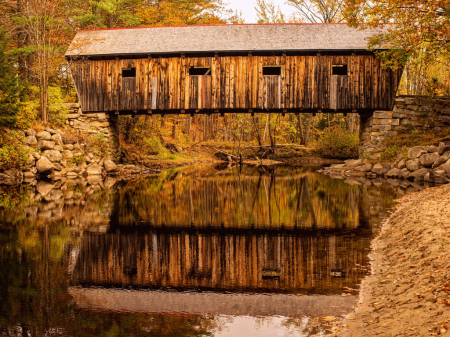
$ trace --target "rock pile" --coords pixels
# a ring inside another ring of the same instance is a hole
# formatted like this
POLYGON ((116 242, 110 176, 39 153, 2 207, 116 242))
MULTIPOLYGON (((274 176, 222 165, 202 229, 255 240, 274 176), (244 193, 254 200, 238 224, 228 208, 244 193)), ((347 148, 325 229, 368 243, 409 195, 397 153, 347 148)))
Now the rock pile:
POLYGON ((30 129, 25 132, 25 138, 24 143, 35 150, 28 158, 29 168, 23 172, 19 172, 12 170, 5 171, 0 176, 0 183, 11 184, 23 181, 30 182, 37 178, 47 177, 53 180, 57 180, 66 177, 72 179, 84 176, 103 176, 117 173, 118 167, 113 161, 107 158, 101 158, 97 157, 87 149, 85 144, 74 143, 70 142, 64 143, 62 135, 59 130, 49 129, 40 132, 30 129))
POLYGON ((439 146, 418 146, 409 149, 407 155, 399 155, 393 164, 373 164, 366 160, 356 159, 358 160, 348 160, 343 164, 337 164, 322 170, 320 172, 333 175, 349 173, 354 174, 364 175, 368 178, 376 178, 380 177, 399 179, 405 179, 417 182, 421 181, 442 184, 450 182, 450 143, 440 143, 439 146))

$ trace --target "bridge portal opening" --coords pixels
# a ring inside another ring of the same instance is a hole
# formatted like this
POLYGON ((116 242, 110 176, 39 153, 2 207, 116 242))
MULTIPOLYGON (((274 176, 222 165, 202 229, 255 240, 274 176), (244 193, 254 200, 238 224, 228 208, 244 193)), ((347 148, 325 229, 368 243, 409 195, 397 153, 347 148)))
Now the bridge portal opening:
POLYGON ((189 70, 189 75, 192 76, 198 76, 211 75, 211 68, 209 67, 190 67, 189 70))
POLYGON ((348 75, 347 65, 333 65, 332 68, 332 75, 344 75, 344 76, 348 75))
POLYGON ((281 74, 281 67, 279 66, 263 66, 263 76, 280 76, 281 74))

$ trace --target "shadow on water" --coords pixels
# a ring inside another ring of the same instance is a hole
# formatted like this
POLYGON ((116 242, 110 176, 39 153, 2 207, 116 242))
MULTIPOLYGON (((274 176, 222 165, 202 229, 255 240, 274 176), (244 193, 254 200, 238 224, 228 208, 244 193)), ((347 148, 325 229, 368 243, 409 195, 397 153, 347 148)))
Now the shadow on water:
POLYGON ((35 189, 3 190, 0 202, 0 333, 9 336, 29 335, 116 336, 306 336, 326 331, 329 327, 319 317, 341 315, 352 310, 357 294, 354 290, 366 274, 370 242, 397 195, 396 190, 383 186, 352 185, 315 173, 312 168, 298 167, 257 168, 224 166, 168 170, 159 175, 130 181, 70 184, 60 184, 55 188, 42 184, 39 189, 50 188, 44 196, 35 189))

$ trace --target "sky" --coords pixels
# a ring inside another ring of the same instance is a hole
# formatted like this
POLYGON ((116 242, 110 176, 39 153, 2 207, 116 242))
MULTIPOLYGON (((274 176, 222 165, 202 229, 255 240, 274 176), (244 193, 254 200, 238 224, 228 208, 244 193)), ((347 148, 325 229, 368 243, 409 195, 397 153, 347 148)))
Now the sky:
MULTIPOLYGON (((257 23, 256 12, 254 8, 255 0, 226 0, 229 4, 228 8, 235 10, 241 11, 246 23, 257 23)), ((288 17, 289 17, 293 10, 293 7, 285 4, 285 0, 273 0, 272 2, 277 6, 279 6, 282 12, 288 17)))

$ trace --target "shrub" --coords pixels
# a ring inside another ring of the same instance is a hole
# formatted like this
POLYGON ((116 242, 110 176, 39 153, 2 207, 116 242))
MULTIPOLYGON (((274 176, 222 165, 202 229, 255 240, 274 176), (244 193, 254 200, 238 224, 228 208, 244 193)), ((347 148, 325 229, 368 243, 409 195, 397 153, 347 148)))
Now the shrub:
MULTIPOLYGON (((17 114, 15 126, 21 129, 26 129, 31 128, 40 114, 40 109, 39 88, 35 86, 30 86, 27 95, 27 101, 22 104, 20 109, 17 114)), ((61 126, 65 123, 67 114, 69 110, 63 103, 64 101, 63 95, 60 87, 56 86, 49 86, 49 104, 48 108, 49 116, 49 122, 61 126)))
POLYGON ((65 123, 66 119, 66 115, 69 110, 67 106, 63 104, 64 102, 63 94, 61 88, 58 86, 49 86, 49 105, 48 109, 49 113, 49 120, 50 122, 61 126, 65 123))
POLYGON ((63 143, 66 144, 71 144, 80 143, 78 144, 86 143, 86 136, 80 133, 71 132, 67 132, 62 135, 61 135, 63 143))
POLYGON ((22 170, 26 169, 30 166, 27 161, 33 150, 33 149, 26 147, 23 143, 24 137, 14 130, 9 133, 0 133, 0 169, 5 170, 11 169, 22 170))
POLYGON ((358 155, 358 147, 359 143, 358 136, 354 134, 351 134, 345 130, 339 127, 334 127, 326 129, 325 128, 325 132, 317 140, 312 143, 316 150, 319 155, 325 158, 337 158, 341 159, 350 158, 356 158, 358 155))
POLYGON ((86 143, 87 147, 87 150, 91 152, 95 155, 100 157, 104 157, 108 152, 108 144, 105 137, 103 133, 99 133, 101 134, 96 134, 88 136, 86 143))

